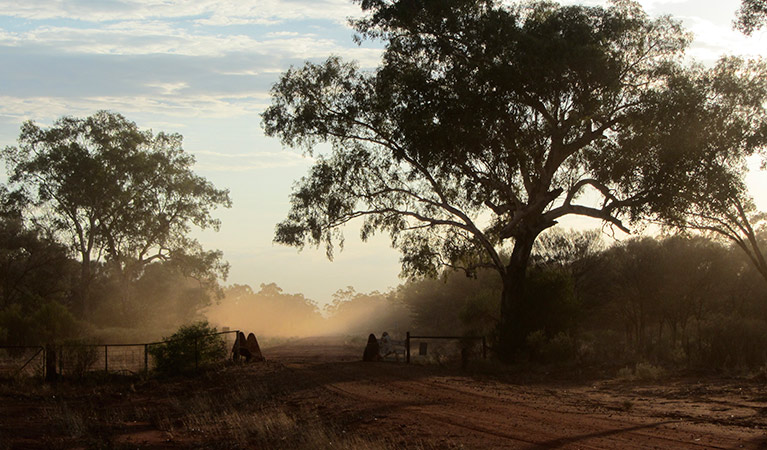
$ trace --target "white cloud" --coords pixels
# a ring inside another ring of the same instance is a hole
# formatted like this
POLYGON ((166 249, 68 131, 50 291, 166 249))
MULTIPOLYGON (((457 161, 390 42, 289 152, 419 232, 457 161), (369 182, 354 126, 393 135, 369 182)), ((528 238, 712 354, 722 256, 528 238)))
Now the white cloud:
POLYGON ((730 25, 716 24, 704 19, 693 17, 686 17, 685 20, 690 31, 694 33, 695 39, 688 53, 694 58, 706 63, 713 63, 723 55, 739 55, 750 57, 767 54, 767 32, 763 30, 756 32, 751 36, 745 36, 741 32, 734 30, 730 25))
POLYGON ((322 19, 344 22, 347 16, 360 14, 359 7, 348 0, 158 0, 109 1, 71 0, 66 1, 46 0, 28 0, 4 4, 0 15, 35 20, 70 19, 91 22, 104 22, 128 20, 143 20, 161 17, 166 18, 198 18, 200 24, 223 26, 230 25, 279 23, 287 20, 322 19))
POLYGON ((171 95, 175 94, 179 91, 189 87, 188 83, 184 82, 177 82, 173 83, 147 83, 145 86, 158 89, 159 93, 162 95, 171 95))
POLYGON ((226 153, 211 151, 195 151, 194 153, 198 158, 196 166, 199 170, 209 171, 238 172, 247 172, 257 170, 296 167, 307 167, 314 163, 314 159, 310 157, 305 157, 297 153, 288 151, 275 152, 263 151, 258 151, 243 153, 226 153))
POLYGON ((51 49, 58 53, 77 54, 123 55, 127 56, 160 54, 165 55, 200 56, 219 57, 236 53, 259 55, 271 55, 277 58, 309 59, 332 54, 338 54, 350 59, 359 60, 363 66, 373 66, 379 63, 381 50, 361 47, 312 34, 286 33, 274 33, 272 38, 257 39, 241 34, 196 34, 187 29, 174 27, 169 23, 153 21, 149 22, 123 22, 100 28, 80 28, 57 26, 45 26, 21 33, 0 33, 0 45, 34 49, 51 49))
POLYGON ((146 95, 115 97, 106 96, 77 98, 49 97, 22 97, 0 96, 0 115, 13 118, 19 122, 29 119, 47 121, 63 115, 85 116, 102 109, 118 111, 127 115, 150 113, 158 114, 165 117, 188 118, 198 117, 219 118, 235 117, 260 113, 268 104, 268 94, 255 92, 231 96, 201 95, 179 96, 171 94, 167 95, 146 95))

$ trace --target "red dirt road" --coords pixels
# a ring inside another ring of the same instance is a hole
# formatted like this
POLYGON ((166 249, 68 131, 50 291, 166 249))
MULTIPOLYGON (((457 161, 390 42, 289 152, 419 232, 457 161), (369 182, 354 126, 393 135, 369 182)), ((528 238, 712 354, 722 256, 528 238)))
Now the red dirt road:
POLYGON ((359 363, 363 349, 344 345, 332 338, 304 340, 265 350, 266 357, 283 363, 293 378, 305 381, 305 387, 292 392, 288 401, 302 408, 315 409, 345 425, 350 432, 384 436, 404 446, 417 442, 423 446, 439 448, 491 448, 670 449, 767 449, 767 390, 764 385, 741 380, 694 381, 678 380, 663 384, 630 384, 610 381, 587 385, 552 383, 517 384, 502 382, 487 377, 465 375, 460 371, 387 362, 359 363))
POLYGON ((530 376, 483 370, 475 364, 466 372, 450 367, 411 365, 390 361, 370 363, 360 362, 364 344, 349 345, 341 338, 312 338, 262 350, 268 363, 233 365, 187 377, 70 381, 42 386, 38 383, 0 385, 0 449, 114 448, 199 449, 269 448, 400 449, 501 449, 767 449, 767 388, 763 382, 737 378, 673 379, 665 382, 575 381, 538 380, 530 376))

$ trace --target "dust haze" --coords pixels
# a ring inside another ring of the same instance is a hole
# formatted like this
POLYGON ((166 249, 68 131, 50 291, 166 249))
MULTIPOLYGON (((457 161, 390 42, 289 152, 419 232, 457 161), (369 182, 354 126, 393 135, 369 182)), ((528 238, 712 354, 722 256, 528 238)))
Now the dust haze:
POLYGON ((204 314, 211 323, 219 326, 255 332, 258 336, 275 337, 299 337, 346 334, 367 334, 373 332, 379 334, 385 330, 404 333, 410 324, 409 311, 396 297, 396 292, 380 293, 381 292, 357 293, 352 286, 339 290, 334 294, 332 302, 323 308, 300 293, 286 293, 274 283, 263 284, 256 290, 247 285, 234 285, 224 290, 224 298, 204 310, 204 314))

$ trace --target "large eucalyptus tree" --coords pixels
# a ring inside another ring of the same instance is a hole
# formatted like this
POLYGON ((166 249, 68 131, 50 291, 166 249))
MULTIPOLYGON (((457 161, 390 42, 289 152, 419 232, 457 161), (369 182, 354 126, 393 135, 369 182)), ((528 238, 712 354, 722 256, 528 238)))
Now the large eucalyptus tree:
POLYGON ((678 215, 685 203, 679 193, 704 190, 718 173, 709 162, 739 160, 762 145, 764 87, 749 84, 757 71, 764 77, 765 70, 731 58, 711 70, 684 63, 683 54, 691 38, 671 17, 649 18, 636 2, 618 0, 608 7, 562 6, 547 1, 510 6, 490 0, 431 1, 427 0, 362 0, 366 17, 354 23, 361 39, 378 39, 386 43, 381 65, 374 70, 360 70, 357 65, 334 57, 287 71, 272 89, 272 105, 262 114, 265 132, 310 153, 317 143, 332 143, 332 151, 318 155, 310 173, 296 184, 287 219, 277 226, 275 241, 290 245, 325 245, 330 257, 336 242, 343 243, 342 226, 355 218, 363 218, 362 238, 380 230, 390 235, 393 245, 401 251, 403 272, 409 275, 433 275, 444 265, 472 273, 478 267, 493 267, 503 280, 499 349, 507 356, 525 339, 514 322, 524 297, 525 275, 536 236, 568 215, 593 217, 625 232, 638 220, 678 215))

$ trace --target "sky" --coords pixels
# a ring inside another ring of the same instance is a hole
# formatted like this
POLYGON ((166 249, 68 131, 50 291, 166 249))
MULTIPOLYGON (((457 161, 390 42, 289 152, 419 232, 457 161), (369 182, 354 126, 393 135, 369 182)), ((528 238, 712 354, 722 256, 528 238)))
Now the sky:
MULTIPOLYGON (((215 212, 222 222, 221 230, 195 233, 205 248, 222 250, 232 267, 227 283, 258 285, 274 282, 289 293, 302 293, 321 304, 328 302, 336 290, 353 285, 359 292, 384 291, 399 284, 399 255, 382 235, 362 244, 354 227, 347 229, 345 251, 337 253, 333 262, 328 261, 323 250, 307 248, 302 251, 272 243, 275 225, 287 215, 291 185, 306 173, 312 162, 295 150, 283 148, 277 139, 264 137, 259 115, 269 104, 269 90, 283 71, 308 61, 320 62, 332 54, 359 61, 361 67, 375 67, 380 59, 381 43, 354 44, 347 18, 361 15, 358 6, 344 0, 0 0, 0 146, 15 145, 21 123, 29 119, 46 126, 63 115, 84 117, 103 109, 119 112, 145 129, 182 133, 185 150, 197 157, 195 171, 221 188, 229 188, 234 207, 215 212)), ((696 38, 687 56, 709 65, 722 54, 767 55, 767 32, 758 32, 749 38, 731 28, 740 0, 641 0, 646 11, 653 16, 670 14, 681 20, 696 38)), ((754 171, 748 179, 760 209, 767 209, 767 174, 754 171)), ((567 222, 565 226, 594 227, 600 224, 583 219, 567 222)), ((582 1, 588 5, 604 5, 605 1, 582 1)))

